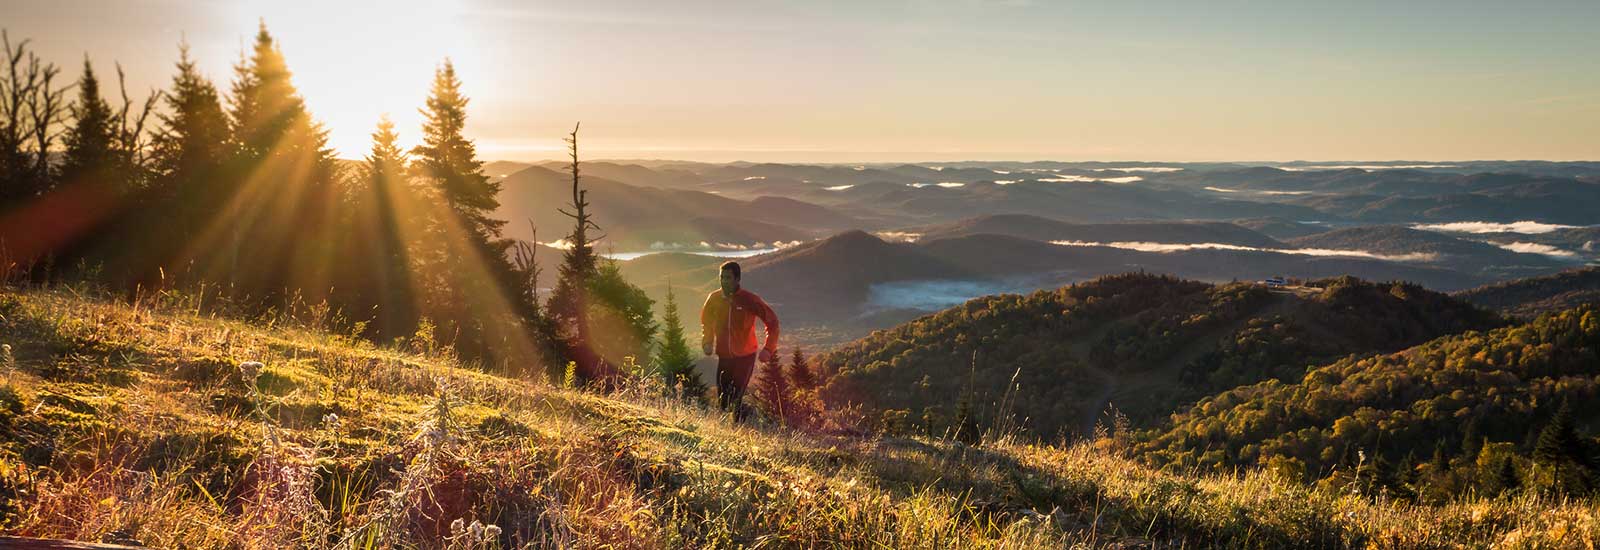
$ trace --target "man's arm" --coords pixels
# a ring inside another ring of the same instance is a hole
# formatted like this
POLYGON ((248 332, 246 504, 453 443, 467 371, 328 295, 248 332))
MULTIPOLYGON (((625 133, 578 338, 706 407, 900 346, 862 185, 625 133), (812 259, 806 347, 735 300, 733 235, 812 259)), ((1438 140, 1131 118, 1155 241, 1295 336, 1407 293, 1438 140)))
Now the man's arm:
POLYGON ((706 355, 710 355, 715 350, 713 349, 715 332, 714 321, 712 317, 713 305, 715 293, 708 295, 700 313, 701 335, 701 340, 702 350, 706 355))
POLYGON ((757 312, 765 327, 766 333, 766 337, 763 349, 775 354, 778 348, 779 330, 779 320, 774 310, 762 299, 758 297, 756 298, 757 312))

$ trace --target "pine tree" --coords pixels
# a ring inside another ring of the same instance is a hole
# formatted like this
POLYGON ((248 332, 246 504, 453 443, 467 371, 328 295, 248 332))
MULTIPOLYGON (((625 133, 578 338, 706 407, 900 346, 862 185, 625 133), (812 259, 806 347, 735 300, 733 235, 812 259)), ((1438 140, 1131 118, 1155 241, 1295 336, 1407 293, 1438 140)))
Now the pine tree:
POLYGON ((398 146, 398 135, 388 117, 383 116, 372 136, 373 145, 362 166, 351 198, 357 251, 351 259, 354 264, 371 271, 370 286, 376 289, 378 332, 391 337, 409 333, 414 322, 413 299, 409 274, 407 242, 402 234, 400 206, 412 202, 406 171, 407 155, 398 146))
POLYGON ((816 378, 812 370, 809 365, 808 360, 801 348, 797 346, 792 355, 789 367, 789 376, 794 386, 801 390, 812 390, 817 387, 816 378))
POLYGON ((977 444, 981 439, 977 422, 974 402, 976 401, 976 379, 977 351, 974 350, 968 379, 956 405, 955 416, 952 423, 953 437, 958 441, 969 444, 977 444))
POLYGON ((564 252, 562 264, 559 269, 557 284, 552 293, 547 311, 553 322, 557 325, 558 334, 563 341, 570 357, 579 363, 580 375, 588 377, 599 376, 599 359, 591 347, 588 308, 590 282, 597 274, 597 260, 588 231, 601 229, 592 220, 587 210, 586 190, 581 189, 581 183, 578 151, 577 126, 565 140, 568 145, 571 162, 568 168, 572 176, 571 211, 561 210, 563 214, 573 219, 574 225, 572 233, 566 239, 569 246, 564 252))
POLYGON ((331 164, 331 155, 327 154, 325 131, 311 119, 302 99, 293 85, 286 60, 263 22, 259 28, 250 56, 242 59, 235 66, 235 80, 232 87, 230 116, 235 144, 245 158, 253 160, 309 154, 318 155, 331 164))
POLYGON ((1421 465, 1417 459, 1414 447, 1399 464, 1401 469, 1397 474, 1397 479, 1400 484, 1406 486, 1413 486, 1417 484, 1418 480, 1418 467, 1421 465))
POLYGON ((973 403, 974 399, 974 388, 969 385, 962 394, 956 405, 955 416, 951 426, 954 431, 951 436, 958 441, 969 444, 975 444, 980 440, 980 435, 973 403))
POLYGON ((1581 458, 1582 445, 1573 423, 1571 403, 1564 401, 1551 422, 1541 431, 1534 449, 1534 459, 1539 462, 1552 463, 1575 460, 1581 458))
POLYGON ((1584 445, 1576 430, 1570 401, 1564 401, 1552 420, 1540 433, 1534 448, 1533 457, 1536 462, 1554 467, 1554 481, 1558 490, 1574 492, 1582 489, 1582 483, 1588 461, 1585 452, 1584 445))
POLYGON ((74 122, 64 138, 66 149, 60 172, 60 179, 70 185, 83 185, 92 186, 100 192, 122 192, 127 190, 113 180, 122 172, 118 156, 114 125, 115 114, 101 96, 99 82, 89 61, 84 59, 84 73, 79 83, 79 99, 71 109, 74 122))
POLYGON ((434 185, 463 228, 469 232, 476 244, 488 251, 499 251, 494 257, 501 256, 510 243, 499 238, 504 221, 490 218, 499 205, 496 197, 501 187, 482 172, 482 162, 477 159, 474 143, 464 137, 468 99, 461 92, 461 83, 450 60, 446 59, 437 69, 425 109, 421 111, 426 118, 423 128, 423 143, 413 150, 419 172, 434 185))
POLYGON ((245 157, 254 160, 273 157, 288 157, 305 153, 322 153, 331 164, 331 158, 326 155, 326 131, 311 119, 304 100, 294 88, 288 65, 263 21, 248 57, 234 65, 234 86, 230 100, 230 115, 235 144, 245 157))
POLYGON ((667 289, 659 344, 655 361, 668 389, 682 396, 684 400, 692 402, 704 402, 708 387, 694 368, 694 361, 687 342, 678 312, 673 291, 669 281, 667 289))
POLYGON ((587 341, 591 349, 609 365, 619 365, 629 357, 639 359, 645 356, 658 328, 652 313, 654 302, 643 290, 627 281, 617 261, 604 259, 599 262, 595 274, 588 282, 588 310, 586 316, 592 326, 605 327, 605 331, 592 331, 587 341))
POLYGON ((219 94, 213 83, 203 76, 190 56, 187 44, 180 44, 180 57, 170 90, 163 94, 167 109, 159 118, 161 125, 155 136, 155 169, 159 175, 153 200, 168 205, 165 209, 175 214, 168 221, 177 226, 177 235, 194 235, 203 229, 209 218, 226 203, 232 192, 222 172, 229 155, 229 121, 223 111, 219 94))
POLYGON ((234 175, 242 186, 225 215, 229 216, 228 244, 216 247, 228 251, 223 271, 234 277, 236 288, 255 296, 271 296, 289 286, 316 302, 328 288, 331 252, 336 240, 330 233, 332 208, 338 202, 337 164, 327 144, 326 131, 312 119, 293 84, 284 57, 263 22, 249 56, 236 64, 230 114, 230 127, 235 150, 234 175))
POLYGON ((769 415, 786 425, 790 424, 790 415, 793 411, 790 402, 790 387, 781 364, 781 360, 778 353, 772 353, 767 361, 762 362, 759 369, 757 385, 755 393, 763 408, 769 415))
POLYGON ((1482 447, 1483 437, 1480 432, 1480 419, 1476 416, 1472 416, 1463 427, 1462 452, 1463 459, 1469 462, 1475 461, 1479 452, 1482 447))
POLYGON ((1513 492, 1520 487, 1521 482, 1514 463, 1510 456, 1502 460, 1497 476, 1500 493, 1513 492))

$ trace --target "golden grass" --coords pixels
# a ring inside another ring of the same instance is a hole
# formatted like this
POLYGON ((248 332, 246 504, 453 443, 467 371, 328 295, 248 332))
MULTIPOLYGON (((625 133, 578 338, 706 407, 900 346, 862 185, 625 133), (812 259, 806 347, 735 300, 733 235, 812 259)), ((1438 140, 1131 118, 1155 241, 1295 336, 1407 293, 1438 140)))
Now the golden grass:
POLYGON ((608 397, 464 369, 447 356, 406 353, 315 330, 202 316, 177 299, 125 305, 54 289, 0 293, 0 343, 13 346, 0 395, 0 513, 5 534, 204 548, 338 547, 803 548, 1287 548, 1592 548, 1600 535, 1595 502, 1555 502, 1531 496, 1424 506, 1312 490, 1260 472, 1233 476, 1179 476, 1139 466, 1110 443, 1039 447, 1003 438, 973 447, 949 441, 810 435, 728 423, 723 417, 639 390, 608 397), (253 379, 237 368, 245 360, 264 363, 253 379))

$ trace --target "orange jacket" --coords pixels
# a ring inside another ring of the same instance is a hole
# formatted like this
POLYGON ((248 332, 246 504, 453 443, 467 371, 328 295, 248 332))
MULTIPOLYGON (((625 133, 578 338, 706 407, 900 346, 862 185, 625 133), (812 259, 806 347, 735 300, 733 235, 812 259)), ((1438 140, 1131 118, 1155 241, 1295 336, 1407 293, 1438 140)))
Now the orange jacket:
POLYGON ((701 310, 702 347, 714 341, 716 354, 723 357, 739 357, 754 354, 762 347, 771 352, 776 352, 779 334, 779 321, 773 309, 756 294, 741 288, 734 295, 730 301, 719 288, 709 294, 701 310), (766 327, 766 338, 764 346, 758 345, 754 323, 758 317, 766 327))

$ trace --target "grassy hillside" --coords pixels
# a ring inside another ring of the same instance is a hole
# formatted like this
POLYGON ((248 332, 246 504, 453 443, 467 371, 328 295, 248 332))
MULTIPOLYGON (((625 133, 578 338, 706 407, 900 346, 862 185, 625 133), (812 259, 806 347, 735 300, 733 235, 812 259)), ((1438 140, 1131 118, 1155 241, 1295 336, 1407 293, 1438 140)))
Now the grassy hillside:
POLYGON ((1155 275, 1125 274, 1032 294, 988 296, 863 338, 834 350, 818 359, 837 372, 824 394, 836 402, 861 403, 877 411, 901 411, 924 430, 940 432, 960 425, 956 404, 966 396, 973 406, 966 415, 985 419, 1014 419, 1038 435, 1048 437, 1060 431, 1084 433, 1109 403, 1140 421, 1153 421, 1207 394, 1266 379, 1297 380, 1308 367, 1350 354, 1398 350, 1446 334, 1498 326, 1502 322, 1488 312, 1413 285, 1372 283, 1346 278, 1317 282, 1323 288, 1277 291, 1251 284, 1216 285, 1155 275))
POLYGON ((210 307, 168 294, 129 305, 84 298, 68 290, 0 293, 0 337, 8 347, 0 396, 0 519, 4 534, 181 547, 340 547, 509 548, 524 545, 599 548, 758 547, 943 548, 1177 547, 1316 548, 1574 547, 1600 540, 1595 504, 1551 501, 1532 496, 1419 507, 1350 494, 1315 491, 1270 475, 1190 476, 1163 473, 1137 465, 1116 437, 1070 447, 1039 447, 994 437, 977 446, 927 439, 810 435, 742 425, 635 390, 608 396, 485 375, 456 364, 422 340, 404 343, 422 353, 374 347, 278 318, 244 323, 195 313, 210 307))

